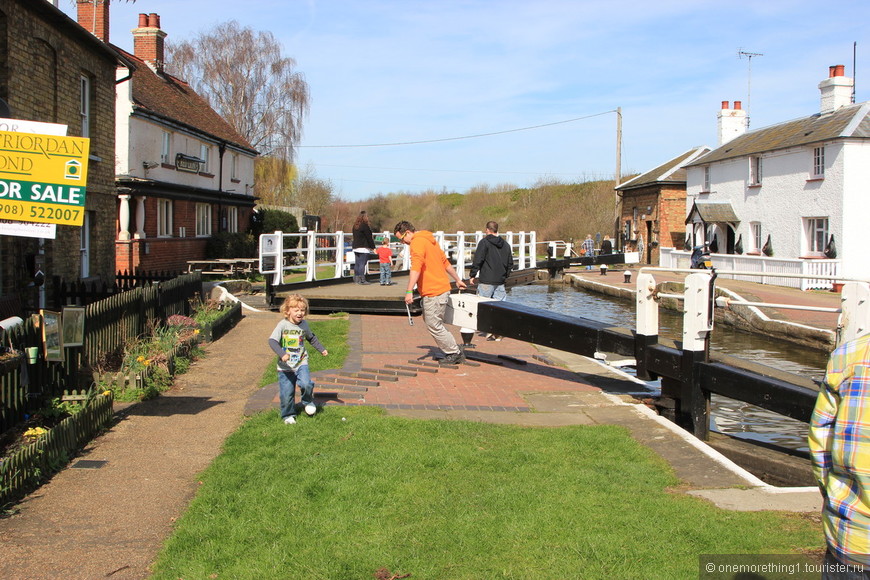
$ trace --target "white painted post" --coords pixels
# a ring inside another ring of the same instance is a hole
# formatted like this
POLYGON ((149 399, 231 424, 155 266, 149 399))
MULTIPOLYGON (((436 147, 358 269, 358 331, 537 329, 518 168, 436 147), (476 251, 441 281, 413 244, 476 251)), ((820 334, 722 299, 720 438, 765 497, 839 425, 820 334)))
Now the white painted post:
POLYGON ((310 231, 306 233, 307 251, 306 281, 314 281, 316 278, 316 271, 317 267, 316 258, 316 232, 310 231))
POLYGON ((637 334, 649 337, 659 335, 659 305, 654 299, 654 292, 656 285, 655 279, 651 274, 643 272, 639 272, 636 281, 636 328, 637 334))
POLYGON ((712 274, 707 272, 700 272, 687 275, 684 281, 685 287, 684 298, 683 341, 683 350, 699 352, 706 350, 706 340, 712 329, 712 317, 710 301, 710 279, 712 274))
POLYGON ((841 313, 838 320, 839 333, 837 346, 866 334, 870 331, 870 284, 863 282, 845 282, 841 292, 841 313))
POLYGON ((532 230, 529 234, 529 245, 528 243, 529 251, 528 253, 529 257, 529 267, 532 268, 536 267, 536 232, 532 230))
POLYGON ((457 231, 457 250, 455 270, 456 270, 458 276, 463 279, 465 278, 465 265, 466 261, 465 256, 465 231, 457 231))
POLYGON ((275 272, 273 275, 273 285, 279 285, 283 284, 284 267, 283 266, 284 251, 283 246, 283 232, 279 231, 275 231, 274 234, 278 248, 275 248, 276 256, 276 267, 275 272))
POLYGON ((332 239, 331 245, 334 249, 335 260, 334 261, 334 278, 341 278, 343 274, 344 258, 344 254, 342 240, 342 232, 338 232, 329 235, 332 239))

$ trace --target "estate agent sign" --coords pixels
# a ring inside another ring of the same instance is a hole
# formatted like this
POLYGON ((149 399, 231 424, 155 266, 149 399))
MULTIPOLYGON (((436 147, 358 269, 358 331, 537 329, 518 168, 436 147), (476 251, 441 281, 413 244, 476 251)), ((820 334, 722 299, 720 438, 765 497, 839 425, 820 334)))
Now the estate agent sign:
POLYGON ((4 131, 0 131, 0 219, 81 226, 84 220, 86 183, 88 164, 89 142, 87 138, 4 131))

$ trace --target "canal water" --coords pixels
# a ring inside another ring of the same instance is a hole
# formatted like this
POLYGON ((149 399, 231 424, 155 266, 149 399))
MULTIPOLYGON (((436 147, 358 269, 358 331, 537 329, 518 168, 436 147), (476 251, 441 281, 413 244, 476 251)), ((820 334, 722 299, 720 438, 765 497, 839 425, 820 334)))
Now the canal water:
MULTIPOLYGON (((714 395, 711 399, 711 430, 744 439, 760 441, 793 450, 807 451, 807 424, 740 401, 714 395)), ((593 319, 620 327, 636 328, 634 303, 566 285, 533 284, 508 288, 508 300, 548 311, 593 319)), ((827 361, 827 353, 756 334, 752 334, 719 324, 715 326, 711 339, 711 350, 738 357, 785 371, 822 380, 827 361)), ((679 313, 662 309, 660 313, 660 336, 679 340, 683 321, 679 313)), ((648 390, 654 395, 660 392, 659 381, 646 382, 648 390)), ((634 369, 623 368, 630 375, 634 369)))

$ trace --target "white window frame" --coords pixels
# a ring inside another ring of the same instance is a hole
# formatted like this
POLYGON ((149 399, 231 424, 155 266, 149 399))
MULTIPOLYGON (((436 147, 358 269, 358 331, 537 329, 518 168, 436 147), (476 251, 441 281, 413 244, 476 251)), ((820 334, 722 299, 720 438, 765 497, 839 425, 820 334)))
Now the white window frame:
POLYGON ((226 216, 227 222, 226 227, 226 231, 230 233, 238 233, 238 207, 231 206, 226 208, 226 216))
POLYGON ((763 162, 762 157, 759 155, 750 157, 750 185, 756 186, 761 185, 763 176, 763 162))
POLYGON ((233 154, 231 158, 231 176, 230 176, 232 180, 238 180, 238 164, 239 158, 238 154, 233 154))
POLYGON ((813 158, 811 178, 816 179, 823 179, 825 174, 825 147, 823 146, 813 148, 813 158))
POLYGON ((806 246, 808 255, 823 255, 830 235, 829 224, 829 217, 809 217, 804 219, 806 242, 806 246))
POLYGON ((209 145, 205 144, 200 144, 200 158, 202 161, 200 168, 200 173, 209 173, 209 155, 210 149, 209 145))
POLYGON ((703 166, 703 181, 702 192, 711 192, 711 187, 710 166, 703 166))
POLYGON ((195 237, 207 237, 211 235, 212 231, 212 218, 211 205, 203 203, 197 203, 195 208, 196 214, 196 220, 195 237))
POLYGON ((162 131, 161 156, 161 164, 170 164, 172 163, 170 151, 171 149, 171 133, 167 131, 162 131))
POLYGON ((751 222, 750 225, 751 234, 751 238, 753 245, 753 251, 757 252, 761 252, 763 246, 762 237, 762 226, 760 222, 751 222))
POLYGON ((81 128, 81 137, 90 137, 90 122, 91 100, 91 83, 90 78, 85 75, 80 75, 80 106, 81 128))
POLYGON ((157 237, 172 237, 173 227, 173 204, 172 200, 166 199, 157 199, 157 237))

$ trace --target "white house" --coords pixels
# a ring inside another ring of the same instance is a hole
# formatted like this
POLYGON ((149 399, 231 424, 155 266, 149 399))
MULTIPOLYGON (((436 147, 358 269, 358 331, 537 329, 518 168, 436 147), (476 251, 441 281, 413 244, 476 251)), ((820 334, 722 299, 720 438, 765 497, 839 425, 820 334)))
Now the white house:
POLYGON ((747 132, 745 113, 737 100, 733 109, 724 101, 719 116, 719 146, 706 155, 687 165, 687 230, 691 244, 714 243, 717 253, 753 255, 792 259, 806 263, 830 259, 832 272, 845 278, 870 278, 870 262, 866 255, 868 245, 864 236, 870 211, 870 102, 852 104, 853 80, 844 76, 844 66, 830 66, 829 77, 820 83, 821 109, 814 115, 747 132))
MULTIPOLYGON (((117 69, 116 92, 116 135, 115 168, 118 203, 118 227, 115 247, 117 270, 179 271, 185 268, 187 261, 204 259, 209 238, 219 232, 242 232, 248 229, 256 201, 254 194, 254 164, 258 151, 185 82, 164 71, 164 32, 160 27, 160 16, 153 14, 139 14, 138 26, 133 29, 134 54, 115 47, 129 65, 117 69)), ((78 22, 108 43, 109 2, 97 4, 79 3, 78 22)))

